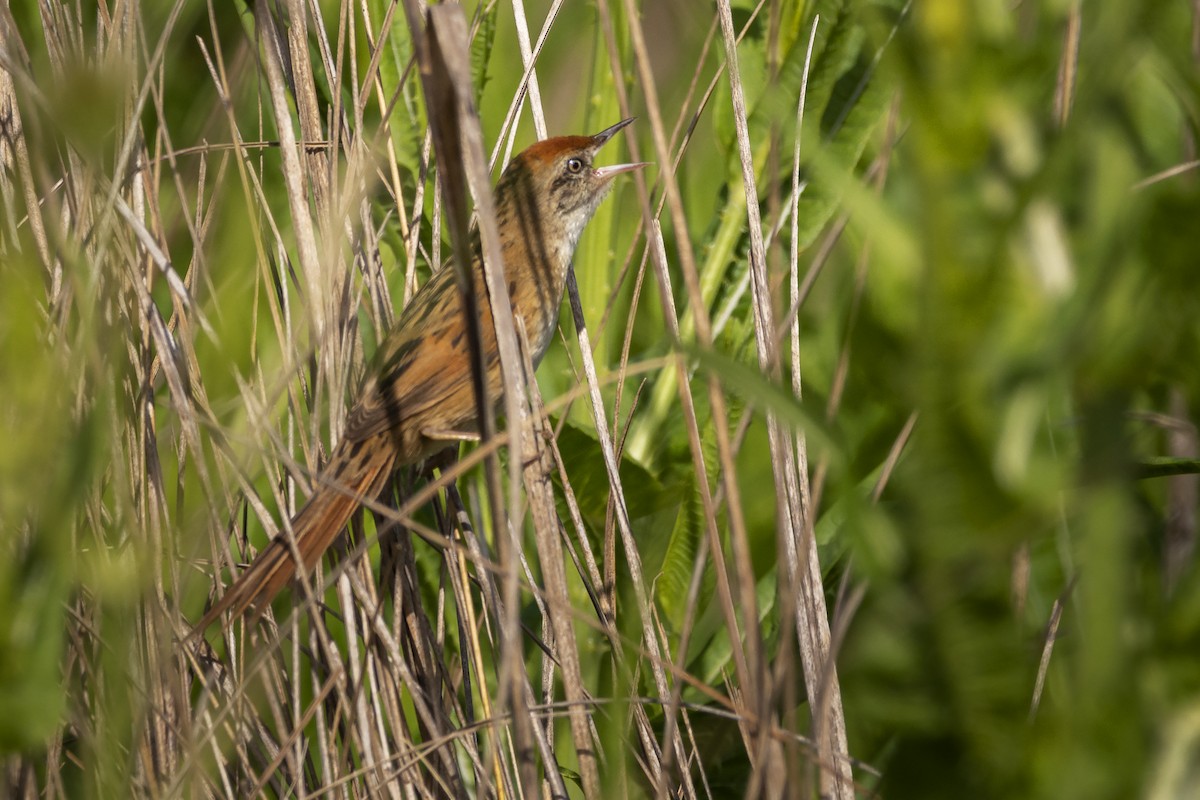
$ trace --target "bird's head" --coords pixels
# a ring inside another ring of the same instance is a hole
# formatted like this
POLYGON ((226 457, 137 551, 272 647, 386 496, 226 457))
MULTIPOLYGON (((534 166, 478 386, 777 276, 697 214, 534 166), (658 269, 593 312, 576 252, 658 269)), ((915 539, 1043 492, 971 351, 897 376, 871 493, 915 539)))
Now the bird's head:
POLYGON ((499 214, 516 213, 521 215, 520 225, 528 232, 533 228, 540 229, 541 235, 549 237, 561 236, 568 252, 573 251, 582 231, 611 187, 613 177, 647 165, 643 163, 629 163, 603 167, 594 166, 593 160, 599 150, 619 131, 632 122, 632 117, 591 136, 562 136, 539 141, 517 155, 506 169, 497 187, 497 209, 499 214), (529 218, 530 212, 536 212, 537 219, 529 218))

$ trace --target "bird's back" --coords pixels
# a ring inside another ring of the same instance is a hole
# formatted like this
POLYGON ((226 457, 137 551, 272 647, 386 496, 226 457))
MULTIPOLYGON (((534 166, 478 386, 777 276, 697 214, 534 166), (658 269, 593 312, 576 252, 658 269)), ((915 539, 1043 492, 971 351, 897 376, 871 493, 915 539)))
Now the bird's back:
MULTIPOLYGON (((463 322, 462 303, 453 268, 447 266, 436 272, 407 305, 392 332, 384 339, 358 400, 348 416, 345 439, 359 441, 389 430, 395 434, 400 452, 398 463, 411 463, 446 445, 446 441, 430 441, 426 433, 468 433, 475 430, 476 404, 472 382, 471 349, 463 322)), ((501 383, 490 308, 476 265, 476 296, 479 300, 479 332, 487 359, 488 394, 494 401, 500 392, 501 383)))

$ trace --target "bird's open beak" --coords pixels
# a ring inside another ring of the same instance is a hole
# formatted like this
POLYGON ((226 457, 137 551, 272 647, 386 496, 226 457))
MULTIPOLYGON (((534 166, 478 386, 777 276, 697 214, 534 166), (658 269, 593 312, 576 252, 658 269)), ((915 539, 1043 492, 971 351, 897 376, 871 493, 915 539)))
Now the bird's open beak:
MULTIPOLYGON (((648 162, 638 162, 598 168, 594 171, 597 178, 608 179, 625 172, 629 172, 649 165, 648 162)), ((596 148, 601 147, 619 131, 633 122, 636 118, 628 118, 596 134, 591 137, 596 148)))
POLYGON ((594 143, 594 146, 598 148, 604 144, 622 129, 632 123, 637 118, 628 118, 596 134, 591 137, 594 143))
POLYGON ((619 174, 632 171, 649 165, 649 162, 637 162, 596 168, 594 173, 598 178, 607 179, 619 174))

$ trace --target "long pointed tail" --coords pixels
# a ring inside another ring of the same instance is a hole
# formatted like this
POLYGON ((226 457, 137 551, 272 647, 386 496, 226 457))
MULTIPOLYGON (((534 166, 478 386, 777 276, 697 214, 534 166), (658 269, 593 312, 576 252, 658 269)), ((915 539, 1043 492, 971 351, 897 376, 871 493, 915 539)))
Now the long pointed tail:
MULTIPOLYGON (((329 463, 319 476, 312 496, 290 523, 305 573, 312 570, 324 553, 346 526, 350 518, 363 502, 377 496, 391 472, 395 457, 394 448, 386 433, 355 442, 341 441, 329 463)), ((235 618, 252 609, 260 610, 276 596, 296 573, 296 564, 285 533, 281 531, 258 555, 193 629, 193 635, 201 635, 210 625, 228 611, 235 618)))

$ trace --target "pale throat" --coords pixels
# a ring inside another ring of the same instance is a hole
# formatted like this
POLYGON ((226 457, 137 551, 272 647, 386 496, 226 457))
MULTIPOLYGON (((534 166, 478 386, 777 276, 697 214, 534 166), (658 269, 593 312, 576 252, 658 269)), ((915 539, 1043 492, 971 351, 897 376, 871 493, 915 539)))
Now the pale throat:
POLYGON ((592 192, 587 201, 567 214, 564 223, 564 234, 561 251, 558 255, 563 265, 564 274, 572 259, 576 248, 583 232, 594 215, 600 203, 609 192, 612 184, 606 184, 592 192))

